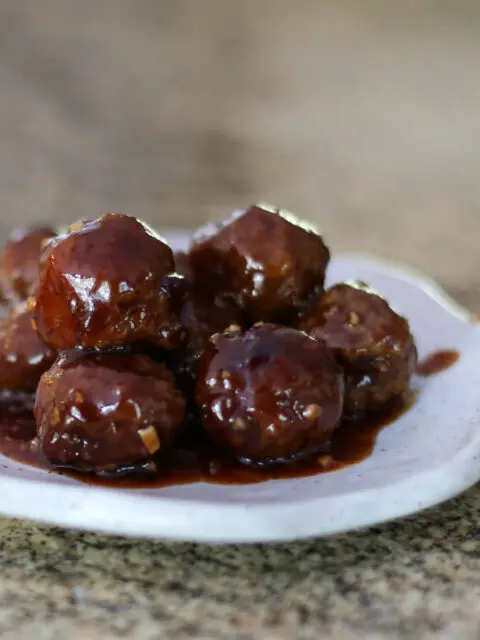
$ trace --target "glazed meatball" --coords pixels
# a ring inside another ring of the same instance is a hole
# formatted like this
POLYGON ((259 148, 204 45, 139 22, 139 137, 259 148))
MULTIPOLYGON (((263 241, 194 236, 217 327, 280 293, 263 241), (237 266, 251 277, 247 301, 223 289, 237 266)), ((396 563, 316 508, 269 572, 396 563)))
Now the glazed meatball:
POLYGON ((187 295, 180 314, 180 321, 186 332, 186 338, 180 349, 172 354, 171 362, 182 389, 188 396, 192 396, 194 390, 198 361, 203 354, 209 342, 210 337, 216 333, 223 332, 228 326, 236 326, 240 328, 246 328, 247 320, 243 311, 231 299, 219 298, 212 299, 206 296, 197 295, 192 293, 187 295))
POLYGON ((51 365, 55 358, 55 354, 43 341, 34 328, 32 312, 28 309, 26 303, 22 303, 16 309, 9 312, 0 322, 0 390, 5 390, 17 392, 30 392, 34 393, 41 376, 51 365))
POLYGON ((37 392, 35 412, 39 441, 42 453, 52 463, 85 471, 105 471, 128 466, 168 449, 184 421, 185 401, 175 386, 174 377, 164 364, 156 363, 146 355, 129 353, 101 354, 73 352, 69 355, 60 357, 42 377, 37 392))
POLYGON ((298 327, 317 339, 324 340, 333 351, 338 362, 345 370, 345 413, 351 416, 362 416, 369 410, 381 408, 386 403, 406 391, 416 366, 417 354, 415 345, 407 320, 395 313, 384 299, 361 283, 348 283, 334 286, 325 293, 299 321, 298 327))
POLYGON ((0 255, 0 288, 4 298, 11 303, 15 303, 27 299, 33 292, 37 282, 41 252, 47 241, 55 236, 55 232, 49 227, 35 227, 30 229, 14 231, 3 251, 0 255))
MULTIPOLYGON (((36 436, 36 427, 33 412, 34 401, 35 397, 33 393, 25 393, 2 391, 0 394, 0 436, 3 445, 10 440, 23 441, 28 444, 28 450, 34 452, 34 446, 30 447, 32 441, 36 436)), ((6 456, 6 451, 1 452, 6 456)))
POLYGON ((230 330, 220 336, 214 336, 200 362, 196 390, 196 400, 201 412, 203 426, 212 438, 228 449, 244 462, 268 463, 306 455, 319 450, 328 442, 342 415, 343 395, 343 376, 331 353, 323 342, 314 340, 301 331, 264 323, 245 332, 230 330))
POLYGON ((35 315, 39 333, 48 344, 59 349, 69 349, 77 347, 104 349, 115 346, 144 341, 165 349, 176 347, 182 335, 178 315, 181 299, 179 283, 182 279, 174 271, 173 255, 169 247, 150 229, 134 218, 113 214, 108 214, 93 222, 76 223, 69 232, 50 242, 42 257, 35 315))
POLYGON ((247 312, 253 321, 265 320, 285 323, 304 307, 309 299, 323 291, 325 272, 329 259, 329 252, 320 235, 285 212, 260 206, 253 206, 245 211, 236 214, 219 228, 215 228, 205 235, 201 235, 192 245, 189 256, 195 287, 200 290, 209 290, 217 295, 230 296, 247 312))

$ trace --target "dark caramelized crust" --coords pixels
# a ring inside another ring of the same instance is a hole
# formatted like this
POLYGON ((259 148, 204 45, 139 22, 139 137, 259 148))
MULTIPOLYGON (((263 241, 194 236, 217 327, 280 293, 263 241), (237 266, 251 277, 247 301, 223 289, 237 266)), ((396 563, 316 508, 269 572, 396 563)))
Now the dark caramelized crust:
POLYGON ((245 314, 231 299, 219 298, 213 299, 207 296, 202 296, 192 293, 187 295, 180 316, 180 321, 186 332, 186 339, 179 349, 172 354, 170 361, 184 392, 191 397, 194 388, 198 361, 203 354, 213 334, 222 332, 231 325, 246 328, 247 322, 245 314))
POLYGON ((40 256, 44 245, 47 241, 55 236, 55 232, 49 227, 34 227, 29 229, 14 231, 0 256, 0 289, 5 299, 13 303, 27 299, 33 292, 37 282, 39 269, 40 256))
POLYGON ((178 284, 180 277, 174 274, 173 256, 169 247, 148 228, 134 218, 108 213, 96 221, 75 225, 73 230, 51 242, 42 257, 39 286, 37 295, 35 317, 40 334, 48 344, 60 349, 70 349, 78 347, 103 349, 141 341, 149 342, 161 348, 170 349, 177 345, 182 335, 177 313, 181 302, 178 284))
POLYGON ((345 411, 348 415, 359 416, 370 410, 380 408, 387 402, 407 390, 416 365, 417 355, 415 344, 406 319, 394 312, 385 300, 362 284, 338 284, 327 291, 299 321, 298 328, 308 333, 314 338, 325 341, 345 371, 345 411))
POLYGON ((265 320, 286 323, 302 308, 311 297, 322 292, 325 274, 330 255, 320 235, 284 212, 253 206, 235 216, 206 236, 199 238, 192 246, 189 257, 195 287, 200 291, 209 291, 213 294, 231 297, 247 312, 253 321, 265 320))
POLYGON ((48 372, 44 374, 38 387, 35 410, 37 429, 41 450, 46 458, 53 463, 87 471, 111 470, 143 460, 170 447, 184 420, 185 400, 176 388, 173 375, 163 364, 154 363, 148 356, 136 354, 73 354, 59 358, 48 372))
POLYGON ((35 392, 38 383, 41 376, 51 365, 55 358, 53 351, 44 343, 33 326, 33 313, 27 309, 26 303, 22 303, 16 309, 9 312, 0 322, 0 390, 5 390, 19 392, 35 392))
POLYGON ((232 330, 213 338, 200 362, 196 390, 196 400, 201 412, 204 427, 213 438, 241 458, 259 462, 289 458, 317 451, 328 442, 341 417, 343 400, 343 380, 341 371, 324 343, 293 329, 271 325, 255 326, 245 333, 232 330))

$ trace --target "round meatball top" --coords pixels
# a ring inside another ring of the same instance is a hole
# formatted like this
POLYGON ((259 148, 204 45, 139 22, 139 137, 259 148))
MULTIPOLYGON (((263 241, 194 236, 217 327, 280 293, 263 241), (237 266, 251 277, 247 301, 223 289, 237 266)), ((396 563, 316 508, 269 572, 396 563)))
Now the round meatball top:
POLYGON ((287 212, 258 205, 236 214, 220 226, 212 229, 205 235, 200 235, 190 249, 189 259, 196 289, 211 290, 217 295, 231 296, 249 315, 252 321, 272 321, 286 323, 302 309, 310 298, 322 292, 326 269, 330 256, 329 252, 322 239, 310 226, 302 223, 287 212))
POLYGON ((316 339, 323 340, 334 353, 345 372, 346 387, 345 394, 345 410, 347 414, 360 416, 370 410, 380 408, 387 402, 407 390, 416 365, 417 351, 407 320, 395 312, 381 296, 362 283, 345 283, 333 286, 324 293, 300 319, 297 326, 316 339))
POLYGON ((173 348, 180 340, 182 333, 178 320, 178 312, 182 297, 178 283, 182 279, 175 272, 172 250, 150 228, 134 218, 115 214, 107 214, 96 221, 75 223, 69 232, 51 241, 42 256, 35 314, 38 330, 47 343, 61 349, 80 347, 103 349, 143 341, 149 342, 161 348, 173 348))
POLYGON ((269 324, 262 324, 242 333, 238 327, 229 328, 221 335, 213 336, 200 362, 196 388, 196 400, 201 412, 203 425, 212 437, 240 458, 258 462, 285 459, 314 452, 327 443, 341 418, 343 401, 343 376, 331 353, 323 342, 314 340, 301 331, 269 324))

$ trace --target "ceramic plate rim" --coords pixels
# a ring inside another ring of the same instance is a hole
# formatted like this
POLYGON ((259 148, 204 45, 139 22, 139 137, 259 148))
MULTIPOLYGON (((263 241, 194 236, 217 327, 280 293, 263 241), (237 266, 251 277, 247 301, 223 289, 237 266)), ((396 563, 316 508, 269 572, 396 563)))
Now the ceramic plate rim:
MULTIPOLYGON (((480 432, 471 447, 460 450, 448 463, 448 481, 445 483, 445 465, 425 470, 380 488, 352 491, 341 497, 349 511, 348 517, 338 509, 338 496, 309 497, 286 503, 217 504, 199 499, 186 503, 183 499, 79 485, 50 484, 33 479, 7 477, 0 472, 0 513, 8 517, 24 519, 48 524, 111 534, 157 539, 221 544, 228 543, 278 542, 333 534, 377 524, 412 514, 450 498, 465 490, 480 480, 480 432), (323 518, 320 524, 314 513, 321 507, 322 514, 331 510, 339 516, 332 520, 323 518), (393 491, 400 491, 407 496, 400 507, 390 499, 393 491), (380 508, 373 514, 366 508, 372 502, 372 490, 380 508), (212 531, 212 524, 219 516, 221 508, 222 526, 220 531, 212 531), (131 509, 135 512, 135 518, 127 519, 121 515, 131 509), (432 487, 438 488, 439 474, 442 474, 442 490, 431 492, 432 487), (351 524, 352 508, 355 513, 355 525, 351 524), (111 517, 105 515, 106 504, 111 517), (271 522, 273 517, 276 526, 272 529, 271 522), (49 506, 49 500, 54 500, 54 506, 49 506)), ((452 315, 469 325, 477 322, 475 315, 452 299, 433 279, 410 267, 364 253, 349 252, 338 254, 337 259, 348 260, 375 269, 394 278, 406 281, 423 291, 452 315)), ((165 231, 167 237, 173 234, 165 231)))

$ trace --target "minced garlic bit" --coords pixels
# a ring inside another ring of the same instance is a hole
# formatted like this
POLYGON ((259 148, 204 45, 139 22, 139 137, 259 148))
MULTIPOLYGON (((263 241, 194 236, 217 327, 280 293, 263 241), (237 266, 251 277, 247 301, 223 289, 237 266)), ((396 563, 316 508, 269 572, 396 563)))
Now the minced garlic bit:
POLYGON ((60 414, 58 408, 54 408, 51 414, 51 425, 54 426, 58 425, 60 422, 60 414))
POLYGON ((351 311, 348 315, 347 319, 347 323, 351 326, 357 326, 360 322, 360 318, 356 312, 351 311))
POLYGON ((34 296, 30 296, 27 300, 27 308, 29 312, 33 312, 35 310, 36 306, 36 299, 34 296))
POLYGON ((227 334, 239 332, 241 331, 241 327, 239 325, 233 324, 232 324, 224 330, 224 333, 227 334))
POLYGON ((308 404, 304 409, 302 413, 303 417, 307 419, 312 419, 310 420, 318 419, 322 412, 322 411, 321 407, 317 404, 308 404))
POLYGON ((79 391, 75 391, 74 395, 74 399, 75 403, 79 404, 84 402, 84 395, 79 391))
POLYGON ((234 430, 245 430, 247 426, 245 422, 242 418, 236 418, 233 423, 233 425, 232 425, 234 430))
POLYGON ((225 380, 231 378, 231 373, 227 370, 223 370, 221 374, 221 378, 225 380))
POLYGON ((324 469, 328 468, 331 464, 332 464, 333 460, 332 456, 328 454, 323 454, 317 457, 317 461, 318 465, 324 469))
POLYGON ((256 322, 253 326, 256 327, 261 327, 265 325, 264 321, 260 321, 256 322))
POLYGON ((153 454, 161 448, 161 444, 156 428, 151 425, 143 429, 139 430, 138 432, 146 448, 150 454, 153 454))
POLYGON ((73 223, 68 227, 68 231, 70 232, 74 232, 78 231, 82 229, 85 223, 84 220, 80 219, 73 223))

